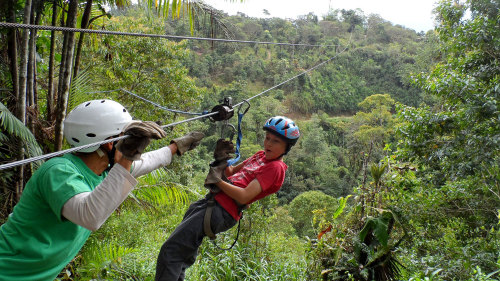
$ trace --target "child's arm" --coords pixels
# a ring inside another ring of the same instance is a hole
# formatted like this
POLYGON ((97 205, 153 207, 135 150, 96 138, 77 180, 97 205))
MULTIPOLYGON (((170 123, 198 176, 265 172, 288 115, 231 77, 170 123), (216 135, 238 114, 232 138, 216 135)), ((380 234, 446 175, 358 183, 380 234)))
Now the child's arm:
POLYGON ((225 171, 226 178, 236 173, 241 170, 244 165, 244 162, 242 162, 235 166, 228 166, 225 171))
MULTIPOLYGON (((221 181, 215 184, 227 195, 238 202, 240 204, 246 204, 262 192, 262 188, 260 184, 256 178, 245 188, 241 188, 231 184, 224 181, 221 181)), ((236 168, 241 165, 239 165, 234 168, 236 168)))

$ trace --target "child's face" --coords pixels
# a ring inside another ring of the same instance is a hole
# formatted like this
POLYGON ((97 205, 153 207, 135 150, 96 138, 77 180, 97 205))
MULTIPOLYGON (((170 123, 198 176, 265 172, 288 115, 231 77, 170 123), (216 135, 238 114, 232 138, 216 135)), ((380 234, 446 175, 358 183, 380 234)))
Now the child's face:
POLYGON ((287 144, 284 140, 277 136, 269 132, 266 132, 266 134, 264 142, 264 148, 266 159, 271 160, 275 159, 279 157, 283 154, 284 154, 287 146, 287 144))

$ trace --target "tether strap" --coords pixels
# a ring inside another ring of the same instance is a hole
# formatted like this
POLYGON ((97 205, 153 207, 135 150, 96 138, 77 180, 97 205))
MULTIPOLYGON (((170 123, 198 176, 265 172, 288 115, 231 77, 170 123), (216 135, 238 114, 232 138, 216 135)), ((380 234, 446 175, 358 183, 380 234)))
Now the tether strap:
POLYGON ((227 161, 228 165, 229 166, 230 166, 236 163, 240 158, 240 147, 243 135, 242 134, 241 125, 243 117, 246 113, 250 107, 250 103, 249 102, 245 100, 244 102, 246 102, 248 106, 241 114, 240 111, 242 107, 241 105, 238 111, 238 127, 237 132, 238 130, 238 136, 236 142, 235 158, 231 159, 227 161))

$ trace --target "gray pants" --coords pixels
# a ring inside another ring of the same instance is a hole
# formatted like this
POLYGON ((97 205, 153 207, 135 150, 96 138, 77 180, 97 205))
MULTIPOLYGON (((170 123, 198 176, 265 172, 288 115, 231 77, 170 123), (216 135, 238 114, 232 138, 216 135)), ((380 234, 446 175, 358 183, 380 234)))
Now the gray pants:
MULTIPOLYGON (((207 205, 208 198, 204 198, 191 204, 182 221, 162 246, 157 261, 155 281, 173 281, 184 280, 185 274, 185 269, 192 265, 195 261, 200 246, 205 235, 203 228, 203 221, 207 205)), ((211 215, 211 227, 214 234, 226 231, 236 224, 236 220, 216 202, 211 215)))

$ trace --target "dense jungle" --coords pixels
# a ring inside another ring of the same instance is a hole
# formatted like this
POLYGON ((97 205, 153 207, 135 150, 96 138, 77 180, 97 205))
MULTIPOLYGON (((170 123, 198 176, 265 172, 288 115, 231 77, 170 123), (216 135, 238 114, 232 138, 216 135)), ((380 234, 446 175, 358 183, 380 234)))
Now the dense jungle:
MULTIPOLYGON (((186 280, 500 280, 500 2, 496 0, 443 0, 436 3, 434 30, 419 33, 360 10, 330 10, 323 15, 305 14, 297 19, 253 18, 241 13, 231 16, 199 2, 174 3, 110 1, 10 0, 0 3, 0 21, 129 33, 169 35, 173 37, 152 37, 0 27, 0 165, 70 148, 63 138, 61 126, 65 113, 83 101, 106 98, 118 101, 129 110, 134 119, 158 121, 165 125, 193 117, 180 112, 209 112, 229 98, 238 105, 229 123, 237 128, 239 108, 249 107, 241 119, 241 160, 262 148, 264 133, 262 126, 269 116, 284 115, 294 119, 302 132, 298 144, 283 158, 288 167, 281 191, 251 205, 244 213, 235 247, 225 251, 237 237, 238 227, 218 236, 214 243, 205 238, 195 264, 186 271, 186 280)), ((205 118, 165 128, 168 137, 150 143, 148 151, 168 145, 171 139, 197 129, 207 135, 196 149, 180 157, 175 156, 170 166, 139 178, 139 185, 98 231, 94 231, 79 254, 61 273, 57 280, 153 280, 159 248, 181 220, 190 203, 206 195, 204 183, 217 139, 232 135, 225 123, 205 118)), ((44 159, 0 170, 0 224, 5 223, 21 195, 25 184, 44 159)))

